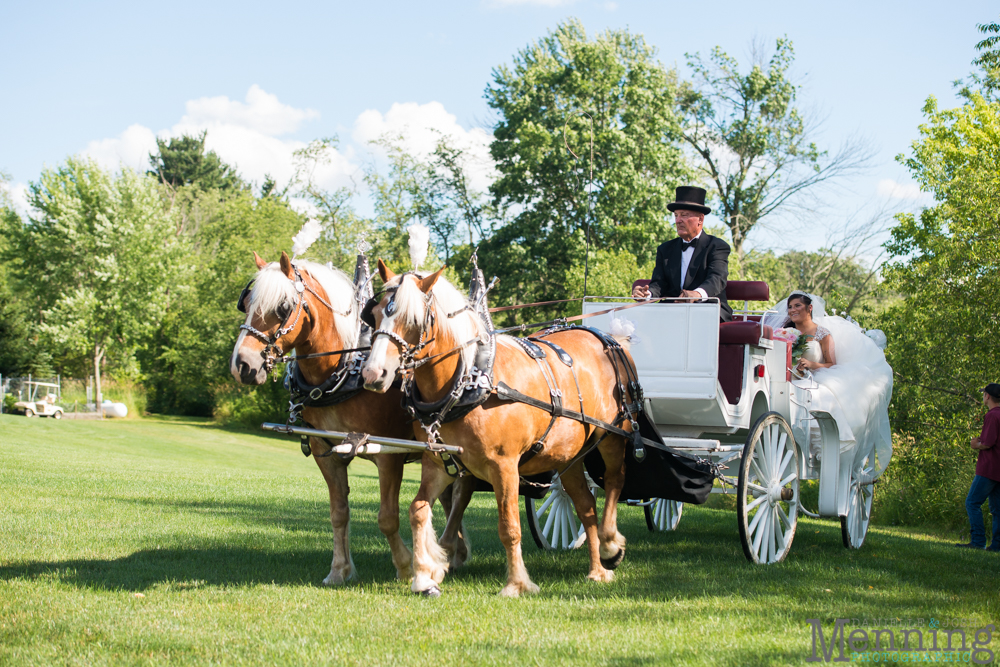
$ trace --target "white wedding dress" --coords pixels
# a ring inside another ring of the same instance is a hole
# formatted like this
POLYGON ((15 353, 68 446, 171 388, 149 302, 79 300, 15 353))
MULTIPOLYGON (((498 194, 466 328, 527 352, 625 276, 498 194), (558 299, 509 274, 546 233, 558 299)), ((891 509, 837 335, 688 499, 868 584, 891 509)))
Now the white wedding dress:
MULTIPOLYGON (((841 442, 841 453, 853 448, 863 456, 872 451, 878 456, 875 476, 880 475, 888 465, 892 452, 892 440, 888 414, 888 408, 892 393, 892 372, 882 350, 885 338, 881 331, 864 331, 856 324, 841 317, 826 315, 824 300, 809 294, 812 300, 814 321, 818 326, 815 338, 807 343, 803 358, 815 362, 825 362, 819 341, 828 334, 833 338, 835 365, 806 373, 802 379, 793 379, 797 394, 808 393, 808 409, 795 410, 792 426, 796 439, 810 444, 810 454, 818 452, 819 428, 809 411, 824 411, 829 413, 837 423, 841 442)), ((786 298, 764 317, 764 323, 775 328, 782 328, 788 320, 786 298)))

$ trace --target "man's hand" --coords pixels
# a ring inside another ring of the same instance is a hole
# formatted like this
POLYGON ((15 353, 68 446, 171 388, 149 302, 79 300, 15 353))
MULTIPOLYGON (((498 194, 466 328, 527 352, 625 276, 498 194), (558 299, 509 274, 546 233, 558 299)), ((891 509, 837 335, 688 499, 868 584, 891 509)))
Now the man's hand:
POLYGON ((971 440, 970 444, 972 449, 977 450, 981 449, 981 439, 980 437, 976 437, 971 440))
POLYGON ((651 296, 650 290, 648 286, 638 285, 634 287, 632 293, 632 297, 638 299, 649 299, 651 296))
POLYGON ((692 290, 682 290, 679 297, 683 299, 687 299, 689 302, 694 301, 701 300, 703 296, 699 292, 692 290))

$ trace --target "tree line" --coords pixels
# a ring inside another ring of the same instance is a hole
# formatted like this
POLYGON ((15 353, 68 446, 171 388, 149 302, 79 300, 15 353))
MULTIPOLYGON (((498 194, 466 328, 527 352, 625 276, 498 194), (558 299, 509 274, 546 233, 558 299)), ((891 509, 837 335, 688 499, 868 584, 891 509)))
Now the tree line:
MULTIPOLYGON (((426 265, 447 262, 453 279, 463 282, 474 250, 486 274, 500 276, 490 302, 502 305, 573 297, 588 294, 623 295, 636 278, 650 277, 656 246, 675 235, 666 207, 678 184, 704 184, 732 247, 732 277, 768 280, 775 300, 797 287, 822 294, 832 308, 885 328, 897 381, 892 418, 909 466, 933 446, 959 462, 954 444, 975 419, 976 385, 1000 377, 989 343, 997 334, 996 128, 998 116, 996 45, 985 37, 975 73, 962 84, 962 107, 942 110, 929 98, 911 154, 899 158, 936 202, 918 215, 898 215, 881 261, 862 260, 864 243, 871 239, 872 219, 844 219, 825 248, 815 252, 750 249, 746 238, 767 218, 808 214, 827 195, 823 186, 866 168, 872 152, 864 140, 853 137, 832 151, 814 143, 815 123, 800 107, 792 41, 781 37, 770 49, 755 43, 748 62, 740 63, 720 48, 687 57, 686 71, 665 67, 640 34, 614 29, 589 38, 579 21, 569 20, 495 68, 483 94, 496 117, 490 151, 496 176, 486 192, 474 189, 472 153, 443 135, 430 156, 408 152, 404 137, 387 135, 374 142, 386 159, 362 173, 372 212, 360 214, 356 190, 324 188, 313 176, 337 146, 337 138, 317 139, 295 153, 295 174, 289 182, 252 184, 205 146, 206 134, 158 140, 147 173, 109 172, 83 157, 71 157, 30 184, 27 216, 0 200, 0 373, 106 375, 143 384, 151 411, 249 420, 284 406, 280 383, 250 389, 233 383, 227 363, 241 318, 232 301, 255 270, 250 251, 274 260, 308 217, 292 204, 304 202, 325 231, 308 256, 350 271, 357 243, 363 236, 390 265, 407 269, 406 226, 419 221, 430 229, 434 249, 426 265)), ((501 324, 571 313, 572 305, 514 311, 501 324)))

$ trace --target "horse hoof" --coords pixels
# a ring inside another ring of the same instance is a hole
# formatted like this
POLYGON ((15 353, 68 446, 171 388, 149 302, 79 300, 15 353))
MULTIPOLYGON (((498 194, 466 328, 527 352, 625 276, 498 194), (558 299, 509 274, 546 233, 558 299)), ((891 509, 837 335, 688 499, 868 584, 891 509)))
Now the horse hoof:
POLYGON ((441 596, 441 589, 435 585, 423 591, 420 591, 420 595, 426 598, 437 598, 441 596))
POLYGON ((601 565, 608 570, 614 570, 620 565, 624 558, 625 553, 625 549, 619 549, 619 551, 613 556, 609 558, 600 558, 601 565))

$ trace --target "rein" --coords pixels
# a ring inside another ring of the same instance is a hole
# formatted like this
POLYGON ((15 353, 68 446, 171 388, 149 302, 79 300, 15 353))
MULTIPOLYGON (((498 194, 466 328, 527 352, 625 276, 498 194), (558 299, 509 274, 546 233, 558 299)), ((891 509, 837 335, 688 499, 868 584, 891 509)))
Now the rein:
MULTIPOLYGON (((585 314, 536 323, 517 325, 495 330, 490 333, 494 334, 507 333, 513 331, 522 331, 556 325, 566 324, 570 322, 583 320, 589 318, 645 305, 656 304, 659 300, 650 299, 631 304, 599 311, 593 313, 585 314)), ((573 299, 565 301, 574 301, 580 299, 573 299)))

